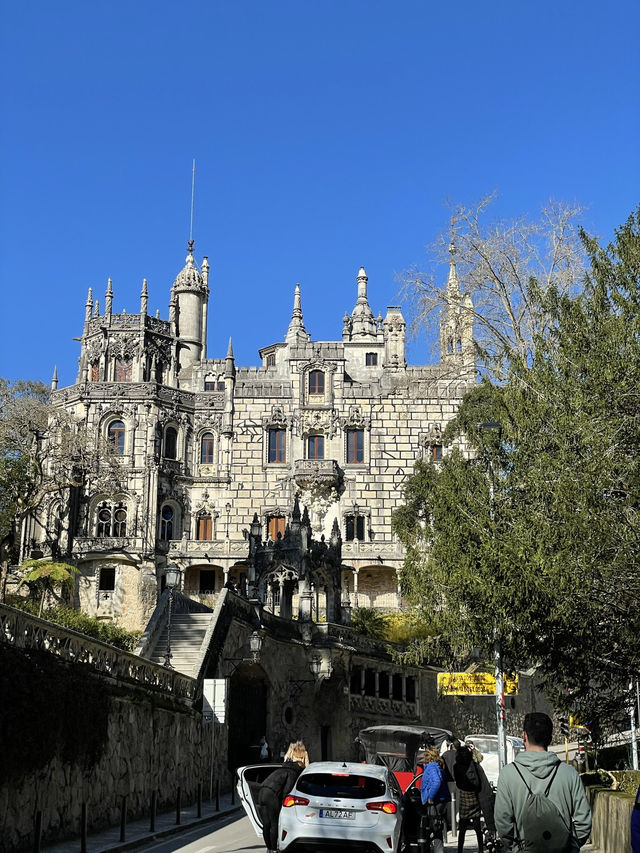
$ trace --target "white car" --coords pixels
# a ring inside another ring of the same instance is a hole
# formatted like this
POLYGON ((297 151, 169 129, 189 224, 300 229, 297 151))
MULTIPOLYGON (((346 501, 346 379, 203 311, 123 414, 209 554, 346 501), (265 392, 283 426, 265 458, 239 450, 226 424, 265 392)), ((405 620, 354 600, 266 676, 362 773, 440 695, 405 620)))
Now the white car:
MULTIPOLYGON (((350 849, 376 851, 380 853, 400 853, 402 842, 402 829, 404 810, 402 791, 392 772, 383 766, 344 762, 313 762, 301 773, 293 789, 284 799, 279 818, 278 851, 314 851, 323 849, 344 850, 350 849)), ((260 781, 280 765, 253 765, 238 769, 237 792, 258 836, 262 837, 262 825, 256 804, 260 781)))
MULTIPOLYGON (((487 734, 469 734, 465 739, 465 743, 471 742, 474 746, 483 756, 483 760, 481 764, 490 783, 495 786, 497 783, 499 770, 498 749, 498 739, 497 735, 487 734)), ((524 742, 521 737, 510 736, 506 736, 506 745, 507 749, 506 756, 507 763, 511 763, 517 754, 524 749, 524 742)))

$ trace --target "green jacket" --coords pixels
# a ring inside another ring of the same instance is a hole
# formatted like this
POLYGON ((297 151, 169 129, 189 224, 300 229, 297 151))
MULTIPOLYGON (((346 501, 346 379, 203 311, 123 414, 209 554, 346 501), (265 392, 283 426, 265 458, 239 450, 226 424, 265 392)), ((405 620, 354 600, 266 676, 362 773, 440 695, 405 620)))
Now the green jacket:
MULTIPOLYGON (((547 798, 558 808, 568 826, 572 824, 573 842, 568 851, 575 853, 587 841, 591 831, 591 811, 581 779, 574 768, 560 760, 554 753, 528 750, 517 754, 515 761, 533 793, 543 792, 556 765, 560 764, 547 798)), ((526 788, 516 769, 510 763, 501 770, 498 781, 495 805, 495 823, 498 834, 503 841, 505 853, 518 849, 514 842, 518 835, 518 829, 528 793, 526 788)))

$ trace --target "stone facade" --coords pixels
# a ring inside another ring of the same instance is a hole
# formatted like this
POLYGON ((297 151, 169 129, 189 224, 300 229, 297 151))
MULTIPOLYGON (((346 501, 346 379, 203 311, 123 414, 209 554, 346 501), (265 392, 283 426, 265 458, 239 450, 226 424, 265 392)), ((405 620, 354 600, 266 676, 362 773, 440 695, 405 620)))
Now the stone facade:
MULTIPOLYGON (((245 584, 252 518, 256 512, 266 542, 284 535, 297 494, 316 538, 329 537, 336 526, 342 541, 342 594, 352 605, 397 609, 402 601, 398 578, 404 552, 391 531, 391 515, 401 500, 401 488, 418 457, 440 458, 442 431, 475 378, 471 302, 460 290, 453 251, 446 289, 448 306, 442 321, 440 364, 411 366, 405 360, 405 321, 399 308, 393 307, 375 317, 368 303, 366 270, 358 270, 354 310, 344 316, 340 341, 313 341, 303 322, 300 287, 295 287, 293 311, 284 340, 259 349, 260 366, 236 367, 231 341, 225 358, 209 358, 205 354, 210 271, 206 257, 198 269, 190 243, 186 263, 171 288, 168 321, 149 314, 147 282, 143 283, 138 314, 113 313, 113 285, 109 279, 103 313, 89 290, 76 384, 59 390, 54 378, 52 400, 72 418, 71 430, 92 438, 96 449, 91 466, 83 471, 82 484, 53 495, 38 515, 27 520, 23 533, 23 559, 34 554, 66 554, 82 569, 75 602, 87 612, 140 629, 152 614, 167 566, 175 563, 182 571, 183 592, 212 602, 228 579, 245 584)), ((312 590, 316 619, 327 617, 326 589, 321 584, 312 590)), ((46 442, 65 442, 65 433, 52 427, 46 442)), ((272 594, 268 605, 278 612, 277 596, 272 594)))

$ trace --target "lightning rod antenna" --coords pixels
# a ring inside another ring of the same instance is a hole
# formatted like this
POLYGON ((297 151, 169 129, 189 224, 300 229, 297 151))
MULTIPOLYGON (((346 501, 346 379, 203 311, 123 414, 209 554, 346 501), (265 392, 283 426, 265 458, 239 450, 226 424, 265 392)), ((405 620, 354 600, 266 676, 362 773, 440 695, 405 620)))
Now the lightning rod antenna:
POLYGON ((191 197, 190 220, 190 226, 189 241, 192 242, 193 240, 193 229, 194 207, 194 200, 195 178, 195 159, 194 157, 192 168, 192 178, 191 197))

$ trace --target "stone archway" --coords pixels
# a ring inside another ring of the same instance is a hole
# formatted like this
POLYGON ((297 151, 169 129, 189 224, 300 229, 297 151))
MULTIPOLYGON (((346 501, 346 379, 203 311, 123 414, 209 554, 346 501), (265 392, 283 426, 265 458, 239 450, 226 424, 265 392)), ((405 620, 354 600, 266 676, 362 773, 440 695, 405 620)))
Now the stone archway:
POLYGON ((267 677, 259 665, 249 662, 242 662, 229 679, 228 724, 228 759, 229 767, 232 771, 242 765, 260 763, 259 741, 266 734, 268 728, 267 713, 269 685, 267 677))

